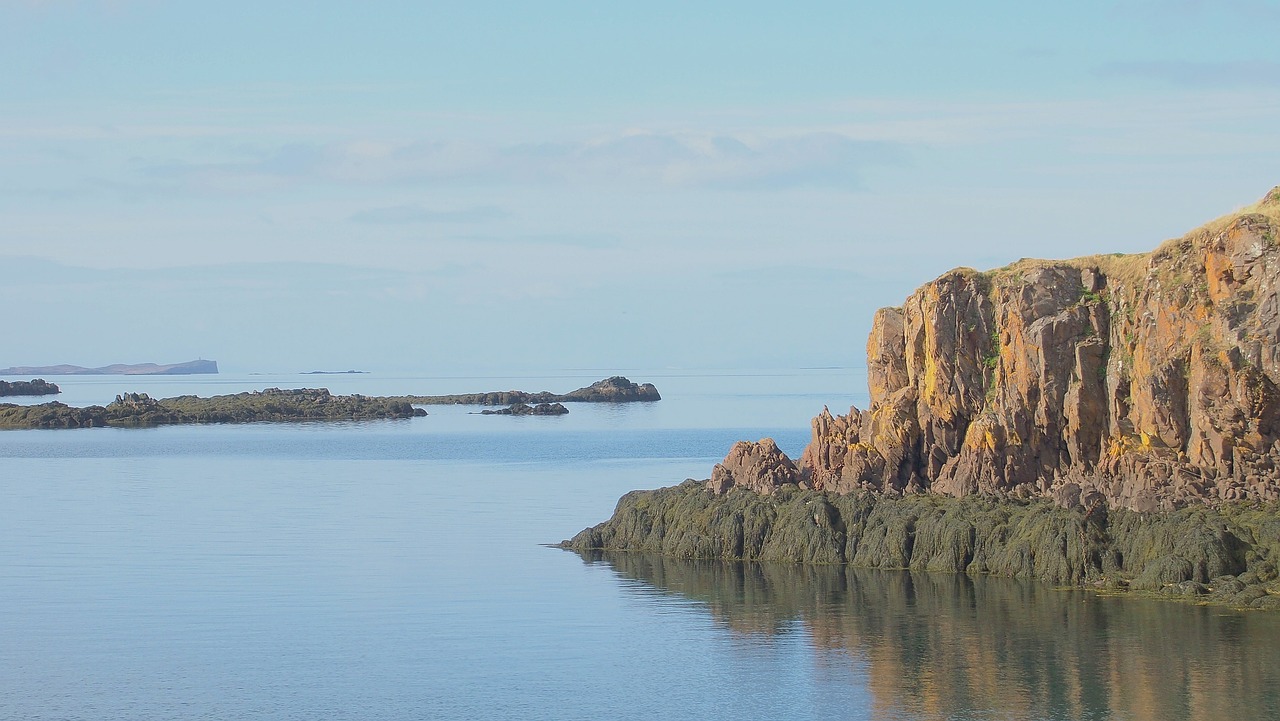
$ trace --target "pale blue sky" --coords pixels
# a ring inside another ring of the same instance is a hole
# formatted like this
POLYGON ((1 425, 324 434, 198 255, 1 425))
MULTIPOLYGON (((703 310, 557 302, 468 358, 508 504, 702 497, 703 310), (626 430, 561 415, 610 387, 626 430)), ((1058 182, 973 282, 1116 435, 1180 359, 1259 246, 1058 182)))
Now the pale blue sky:
POLYGON ((0 252, 8 317, 0 365, 218 359, 228 371, 281 371, 352 367, 391 371, 499 369, 860 365, 871 313, 952 266, 993 267, 1021 257, 1140 251, 1262 195, 1280 180, 1280 2, 940 3, 378 3, 10 2, 0 8, 0 252))

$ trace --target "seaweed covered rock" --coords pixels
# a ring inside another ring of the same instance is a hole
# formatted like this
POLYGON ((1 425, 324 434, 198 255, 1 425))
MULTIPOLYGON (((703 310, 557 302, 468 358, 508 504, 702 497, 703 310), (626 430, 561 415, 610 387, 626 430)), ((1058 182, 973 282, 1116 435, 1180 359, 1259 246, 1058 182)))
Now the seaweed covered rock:
POLYGON ((0 428, 44 429, 101 427, 107 425, 106 409, 102 406, 72 407, 57 401, 35 405, 0 404, 0 428))
POLYGON ((428 396, 414 395, 394 397, 398 400, 415 404, 438 405, 481 405, 490 406, 522 404, 529 405, 562 403, 567 402, 616 403, 633 402, 648 402, 662 400, 656 388, 651 383, 637 384, 622 376, 615 376, 595 382, 590 385, 562 394, 553 393, 549 391, 531 392, 515 390, 428 396))
POLYGON ((569 414, 569 410, 561 403, 541 403, 533 406, 523 403, 514 403, 507 408, 496 410, 487 409, 480 412, 482 415, 549 416, 569 414))
POLYGON ((191 395, 156 400, 143 393, 124 393, 106 406, 72 407, 56 402, 30 406, 0 404, 0 428, 76 428, 108 426, 150 426, 182 424, 397 419, 427 415, 424 411, 400 400, 359 395, 335 396, 326 389, 270 389, 204 398, 191 395))
POLYGON ((38 378, 29 381, 6 381, 0 380, 0 397, 7 396, 30 396, 55 395, 61 392, 59 387, 42 379, 38 378))
POLYGON ((637 384, 622 376, 615 376, 593 383, 589 386, 572 391, 557 400, 584 402, 647 402, 661 400, 661 396, 654 385, 649 383, 637 384))
POLYGON ((1251 608, 1280 607, 1280 583, 1275 565, 1280 549, 1280 515, 1274 505, 1225 504, 1217 509, 1200 506, 1159 514, 1144 514, 1121 509, 1090 511, 1080 506, 1065 509, 1046 499, 1016 500, 970 495, 960 499, 928 493, 894 498, 880 493, 832 494, 784 484, 768 496, 735 486, 722 493, 712 492, 707 482, 689 480, 678 486, 624 495, 610 520, 581 532, 560 546, 577 552, 630 551, 656 553, 677 558, 797 562, 1029 578, 1060 585, 1139 590, 1251 608))

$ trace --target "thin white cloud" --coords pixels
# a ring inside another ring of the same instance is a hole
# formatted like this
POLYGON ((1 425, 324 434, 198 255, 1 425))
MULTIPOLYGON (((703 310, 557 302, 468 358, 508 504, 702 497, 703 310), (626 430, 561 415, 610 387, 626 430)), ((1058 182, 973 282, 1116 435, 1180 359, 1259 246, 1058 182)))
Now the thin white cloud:
POLYGON ((396 205, 371 208, 354 213, 349 218, 352 222, 368 224, 460 223, 477 223, 504 219, 510 217, 510 213, 499 207, 489 205, 447 210, 430 209, 419 205, 396 205))
POLYGON ((718 135, 641 132, 590 141, 501 145, 437 141, 395 143, 366 140, 331 143, 292 143, 279 146, 242 161, 217 163, 173 162, 148 167, 144 173, 154 178, 212 187, 246 187, 299 182, 376 183, 447 183, 596 185, 759 188, 811 187, 856 187, 867 167, 904 164, 909 156, 902 145, 880 140, 863 140, 833 132, 813 132, 757 139, 718 135))
POLYGON ((1253 86, 1280 87, 1280 61, 1246 61, 1199 62, 1191 61, 1151 61, 1110 63, 1101 67, 1099 73, 1105 76, 1125 76, 1158 80, 1181 86, 1198 88, 1248 87, 1253 86))

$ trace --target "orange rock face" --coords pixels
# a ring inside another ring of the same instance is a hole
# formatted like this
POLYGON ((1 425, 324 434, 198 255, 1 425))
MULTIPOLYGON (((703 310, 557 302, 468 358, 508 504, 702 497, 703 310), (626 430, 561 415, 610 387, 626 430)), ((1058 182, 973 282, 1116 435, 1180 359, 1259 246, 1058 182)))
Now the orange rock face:
POLYGON ((757 442, 737 442, 724 461, 714 467, 709 487, 717 496, 736 486, 742 486, 763 495, 770 495, 780 486, 801 481, 795 464, 777 446, 772 438, 764 438, 757 442))
POLYGON ((812 423, 813 437, 798 465, 798 478, 829 491, 935 492, 958 496, 977 492, 1037 496, 1101 498, 1114 505, 1148 511, 1199 501, 1280 498, 1280 217, 1280 187, 1257 204, 1141 255, 1095 256, 1064 261, 1023 261, 986 273, 957 268, 919 289, 900 307, 877 312, 867 346, 870 408, 836 416, 825 410, 812 423))

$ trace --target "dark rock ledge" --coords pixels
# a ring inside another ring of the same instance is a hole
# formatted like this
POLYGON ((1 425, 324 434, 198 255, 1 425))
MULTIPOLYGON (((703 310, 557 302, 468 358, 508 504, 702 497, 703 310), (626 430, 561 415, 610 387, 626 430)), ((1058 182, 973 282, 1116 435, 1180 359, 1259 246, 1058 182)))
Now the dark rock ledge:
POLYGON ((0 403, 0 429, 61 428, 79 428, 113 426, 152 426, 182 424, 400 419, 426 415, 425 411, 399 400, 359 395, 335 396, 326 389, 302 389, 284 390, 272 389, 203 398, 190 395, 164 399, 154 399, 143 393, 126 393, 107 406, 72 407, 58 402, 27 406, 0 403))

